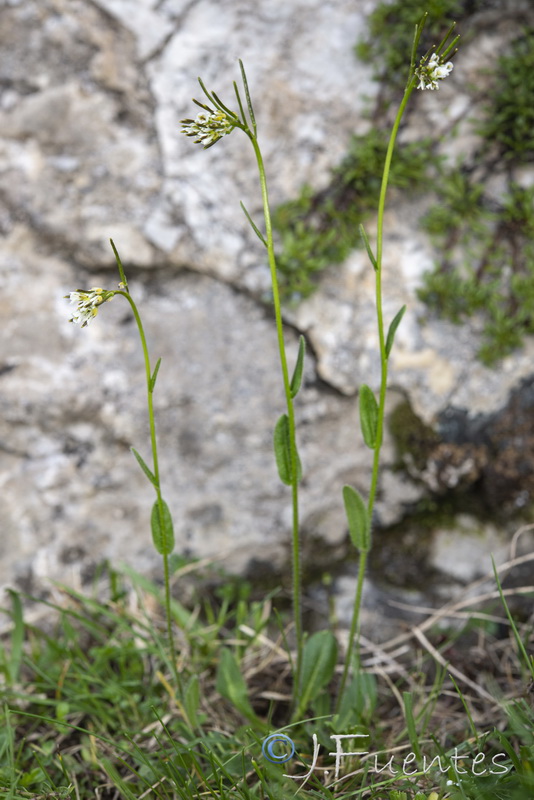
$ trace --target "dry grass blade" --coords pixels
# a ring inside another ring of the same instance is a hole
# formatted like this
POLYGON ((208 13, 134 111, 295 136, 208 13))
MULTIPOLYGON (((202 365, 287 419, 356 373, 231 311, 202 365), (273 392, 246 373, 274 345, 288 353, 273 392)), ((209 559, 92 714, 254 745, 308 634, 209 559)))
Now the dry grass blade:
MULTIPOLYGON (((470 584, 465 591, 469 596, 460 601, 448 603, 438 610, 429 610, 432 616, 417 626, 419 631, 427 630, 443 619, 454 615, 463 608, 499 598, 500 594, 496 589, 479 595, 471 596, 473 590, 493 579, 493 573, 488 573, 470 584)), ((529 562, 534 561, 534 552, 511 560, 499 566, 499 572, 504 571, 529 562)), ((406 642, 413 636, 412 630, 401 634, 380 645, 385 650, 389 650, 406 642)), ((502 590, 505 597, 534 592, 534 586, 529 585, 502 590)), ((420 607, 400 604, 395 601, 390 601, 390 605, 401 607, 416 613, 420 613, 420 607)))
POLYGON ((418 627, 412 628, 412 633, 435 660, 445 668, 453 675, 475 691, 477 694, 494 705, 499 706, 501 703, 484 689, 469 678, 456 668, 448 663, 439 652, 433 646, 418 627))

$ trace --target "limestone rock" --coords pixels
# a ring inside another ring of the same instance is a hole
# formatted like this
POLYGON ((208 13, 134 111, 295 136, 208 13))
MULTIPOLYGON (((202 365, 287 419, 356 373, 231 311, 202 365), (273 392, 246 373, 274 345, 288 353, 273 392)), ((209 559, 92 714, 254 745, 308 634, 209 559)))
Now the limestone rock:
MULTIPOLYGON (((103 559, 123 560, 144 571, 160 569, 150 541, 148 520, 153 493, 129 451, 132 445, 149 458, 142 356, 128 306, 116 297, 84 331, 68 323, 65 293, 96 285, 114 288, 118 277, 108 238, 115 240, 143 315, 153 358, 164 358, 155 396, 164 491, 175 517, 178 554, 220 559, 233 572, 261 563, 281 571, 288 562, 290 515, 287 489, 278 482, 272 452, 272 429, 284 409, 272 312, 264 302, 270 281, 264 250, 239 210, 240 199, 260 225, 261 203, 253 151, 240 131, 206 152, 179 133, 181 119, 192 114, 191 96, 201 97, 197 76, 231 103, 240 57, 246 65, 259 124, 273 205, 292 196, 305 182, 320 188, 345 152, 351 134, 368 131, 367 103, 378 91, 369 67, 356 62, 352 51, 375 1, 272 0, 176 3, 172 0, 11 0, 2 4, 0 132, 0 325, 0 476, 3 500, 0 506, 0 582, 44 592, 49 577, 83 585, 103 559)), ((460 329, 425 315, 414 293, 434 254, 416 224, 427 199, 391 197, 386 220, 384 312, 389 321, 404 302, 409 306, 392 353, 390 383, 437 438, 409 474, 398 474, 394 441, 387 432, 377 522, 393 524, 426 492, 484 481, 487 488, 518 506, 532 502, 532 465, 519 445, 529 436, 530 394, 509 395, 532 374, 533 340, 494 372, 476 362, 477 323, 460 329), (483 440, 454 441, 442 431, 443 416, 452 408, 485 418, 483 440)), ((309 344, 304 386, 297 403, 298 437, 305 470, 301 502, 305 559, 314 574, 349 552, 340 488, 347 482, 367 492, 371 455, 361 444, 355 394, 363 380, 376 390, 379 370, 373 306, 373 272, 361 252, 325 276, 316 295, 286 315, 290 357, 295 359, 298 333, 305 333, 309 344)), ((449 130, 457 125, 459 146, 475 147, 466 114, 481 98, 471 98, 460 61, 447 86, 418 98, 417 134, 425 130, 452 148, 449 130)))
MULTIPOLYGON (((149 462, 149 443, 142 355, 133 318, 126 303, 119 297, 102 307, 96 320, 83 331, 67 321, 67 303, 50 291, 40 274, 48 274, 50 283, 69 280, 69 267, 35 252, 30 233, 19 230, 9 239, 20 260, 22 250, 28 289, 24 292, 28 309, 40 309, 14 320, 11 329, 16 354, 4 354, 1 382, 4 508, 2 582, 26 576, 25 587, 36 589, 39 578, 77 571, 80 583, 102 556, 145 568, 158 565, 150 540, 149 513, 154 494, 129 451, 133 444, 149 462), (46 337, 48 351, 34 353, 33 330, 46 337)), ((268 562, 279 569, 286 558, 289 491, 278 482, 272 448, 273 425, 284 408, 273 324, 258 304, 212 278, 180 274, 154 277, 145 285, 132 280, 131 293, 143 299, 144 322, 154 355, 162 359, 155 398, 164 494, 174 514, 179 553, 196 557, 227 558, 231 570, 244 570, 252 560, 268 562)), ((306 467, 302 520, 304 529, 338 547, 345 537, 340 486, 347 481, 364 482, 370 458, 358 446, 355 402, 317 390, 310 359, 299 404, 303 424, 299 436, 302 459, 306 467), (347 447, 347 430, 352 430, 353 447, 347 447)), ((5 261, 14 267, 1 295, 15 294, 19 281, 13 253, 5 261)), ((297 336, 288 333, 289 358, 296 359, 297 336)))

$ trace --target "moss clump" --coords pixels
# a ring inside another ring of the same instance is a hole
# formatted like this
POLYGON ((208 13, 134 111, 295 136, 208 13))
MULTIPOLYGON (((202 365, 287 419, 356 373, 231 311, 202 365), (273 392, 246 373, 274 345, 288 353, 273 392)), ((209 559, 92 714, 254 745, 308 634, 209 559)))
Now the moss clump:
MULTIPOLYGON (((281 238, 282 248, 277 257, 283 295, 285 299, 295 302, 308 296, 315 290, 317 275, 328 266, 342 262, 360 243, 359 226, 376 207, 380 190, 382 171, 387 148, 387 134, 374 128, 366 136, 354 136, 348 153, 339 166, 333 170, 331 183, 323 190, 315 193, 308 187, 304 187, 298 198, 278 207, 274 215, 274 226, 281 238)), ((426 186, 429 165, 439 163, 433 154, 430 139, 398 147, 390 175, 390 187, 414 190, 426 186)))
MULTIPOLYGON (((437 204, 428 212, 422 223, 440 254, 433 270, 426 275, 419 296, 432 311, 459 324, 478 313, 484 326, 478 357, 490 366, 522 344, 524 335, 534 333, 534 188, 524 188, 510 181, 499 201, 489 197, 482 181, 474 182, 469 166, 440 172, 437 204)), ((376 128, 367 135, 353 138, 348 155, 332 172, 330 184, 318 193, 305 186, 299 197, 279 207, 273 220, 282 244, 277 257, 284 301, 296 302, 310 295, 316 288, 319 274, 327 267, 340 263, 360 244, 359 226, 376 209, 388 135, 376 128)), ((500 167, 505 178, 510 164, 519 165, 534 162, 534 28, 527 28, 498 61, 484 120, 477 128, 483 140, 478 163, 490 174, 500 167)), ((376 76, 385 82, 377 103, 377 117, 387 117, 380 110, 406 81, 406 53, 410 51, 415 23, 428 11, 421 51, 439 39, 452 19, 463 20, 488 6, 483 0, 397 0, 379 4, 369 18, 369 36, 357 49, 359 56, 377 63, 376 76)), ((428 187, 439 163, 427 140, 398 147, 392 163, 391 187, 415 190, 428 187)), ((469 24, 463 24, 463 47, 469 38, 469 24)))
POLYGON ((439 434, 426 424, 415 414, 410 403, 406 400, 398 404, 389 416, 389 429, 394 439, 399 467, 405 467, 407 458, 417 470, 423 469, 431 452, 441 441, 439 434))
POLYGON ((456 173, 445 180, 440 189, 440 203, 428 213, 423 224, 432 236, 442 255, 434 270, 425 276, 424 286, 418 295, 428 306, 457 324, 477 313, 484 319, 483 342, 479 350, 479 358, 489 366, 521 345, 525 334, 534 333, 534 186, 528 189, 512 184, 498 206, 484 195, 480 186, 473 187, 467 178, 456 173))
POLYGON ((423 53, 442 38, 451 20, 459 21, 484 7, 484 0, 395 0, 394 2, 380 3, 368 18, 368 37, 356 45, 355 51, 360 60, 375 64, 375 79, 386 82, 390 90, 402 89, 406 83, 407 75, 406 54, 411 53, 415 26, 426 12, 428 14, 420 44, 423 53))
MULTIPOLYGON (((438 193, 439 202, 426 216, 423 223, 442 255, 427 277, 419 296, 429 307, 457 324, 478 313, 484 321, 483 338, 478 357, 489 366, 521 345, 525 335, 534 333, 534 187, 525 188, 509 181, 507 190, 498 202, 485 196, 483 186, 474 183, 467 173, 451 172, 441 183, 438 193)), ((510 52, 499 59, 490 103, 486 106, 486 120, 477 128, 484 140, 483 152, 495 158, 495 151, 506 169, 509 163, 526 164, 534 160, 534 29, 529 29, 513 43, 510 52)))
POLYGON ((494 82, 491 92, 491 99, 487 106, 485 120, 479 127, 478 131, 488 143, 493 143, 497 146, 500 156, 507 161, 513 161, 521 163, 534 161, 534 29, 528 29, 525 33, 514 42, 510 51, 499 59, 494 82))

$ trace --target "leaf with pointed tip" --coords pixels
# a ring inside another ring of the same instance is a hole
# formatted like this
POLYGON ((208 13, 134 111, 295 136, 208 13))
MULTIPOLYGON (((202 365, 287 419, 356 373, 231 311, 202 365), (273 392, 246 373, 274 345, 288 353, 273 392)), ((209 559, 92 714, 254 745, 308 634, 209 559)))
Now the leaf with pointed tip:
POLYGON ((154 545, 158 553, 162 555, 169 555, 172 551, 174 547, 174 535, 172 517, 166 501, 160 500, 159 503, 157 499, 152 508, 151 521, 152 536, 154 545))
POLYGON ((131 450, 135 457, 139 465, 146 476, 151 483, 155 486, 157 486, 157 482, 154 475, 143 459, 135 448, 131 447, 131 450))
POLYGON ((386 340, 385 351, 386 358, 388 358, 392 348, 394 342, 394 338, 398 327, 406 310, 406 305, 403 305, 401 309, 397 313, 391 323, 389 327, 386 340))
POLYGON ((376 271, 378 267, 376 259, 373 253, 366 233, 364 228, 361 223, 359 227, 361 237, 362 237, 367 253, 375 271, 376 271))
POLYGON ((219 659, 216 680, 216 690, 225 698, 230 701, 237 710, 247 718, 252 721, 259 723, 258 718, 253 710, 248 697, 248 689, 237 662, 232 652, 227 648, 222 648, 219 659))
POLYGON ((198 674, 193 674, 186 687, 184 693, 184 706, 190 725, 194 728, 198 727, 199 721, 197 714, 200 704, 200 692, 198 674))
POLYGON ((374 674, 365 671, 356 665, 354 674, 350 684, 346 687, 339 704, 340 712, 334 717, 332 726, 335 732, 345 732, 360 724, 363 718, 371 719, 377 704, 377 679, 374 674))
POLYGON ((375 449, 377 445, 378 405, 375 397, 372 391, 367 385, 363 384, 360 389, 359 396, 359 408, 361 429, 365 444, 371 449, 375 449))
MULTIPOLYGON (((289 419, 287 415, 283 414, 276 423, 273 440, 274 444, 275 457, 279 475, 282 482, 287 485, 292 485, 291 453, 289 425, 289 419)), ((297 452, 297 480, 300 481, 302 476, 302 469, 299 456, 297 452)))
POLYGON ((264 245, 267 249, 268 245, 267 242, 261 232, 252 219, 248 211, 242 202, 240 202, 241 207, 246 216, 249 223, 256 234, 260 240, 264 245))
POLYGON ((291 399, 295 398, 300 388, 302 380, 303 369, 305 350, 305 338, 301 334, 299 341, 299 348, 295 367, 290 385, 290 389, 291 399))
POLYGON ((355 547, 361 552, 368 552, 370 548, 370 523, 367 508, 359 492, 351 486, 347 485, 343 487, 343 498, 349 529, 350 538, 355 547))
POLYGON ((149 392, 153 392, 157 378, 161 362, 161 357, 159 357, 157 362, 152 375, 150 379, 149 388, 149 392))
POLYGON ((311 635, 304 645, 302 659, 302 670, 299 693, 298 717, 303 715, 310 703, 317 697, 320 692, 332 679, 337 661, 337 640, 331 631, 323 630, 311 635))

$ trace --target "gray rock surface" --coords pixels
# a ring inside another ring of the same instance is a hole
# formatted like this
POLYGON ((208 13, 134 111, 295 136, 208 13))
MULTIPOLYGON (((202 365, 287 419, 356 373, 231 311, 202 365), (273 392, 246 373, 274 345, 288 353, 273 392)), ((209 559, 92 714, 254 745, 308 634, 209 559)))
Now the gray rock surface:
MULTIPOLYGON (((118 279, 108 240, 115 239, 142 310, 153 358, 163 359, 155 397, 165 495, 174 513, 179 554, 214 558, 236 573, 262 562, 277 570, 288 566, 290 514, 288 492, 278 481, 271 450, 272 428, 284 407, 271 311, 261 302, 270 283, 265 254, 238 207, 240 199, 259 221, 261 205, 252 149, 239 131, 206 152, 179 133, 181 119, 193 114, 192 96, 200 97, 197 75, 231 102, 238 57, 246 63, 256 109, 273 204, 292 197, 305 182, 319 188, 344 153, 351 134, 368 130, 367 99, 378 92, 369 68, 355 61, 352 50, 375 3, 340 0, 195 0, 54 0, 2 0, 1 9, 0 194, 0 320, 3 332, 0 348, 0 583, 42 592, 50 578, 82 586, 102 559, 123 560, 144 571, 160 569, 148 534, 152 493, 129 450, 131 444, 149 458, 142 355, 128 304, 118 298, 101 310, 97 320, 84 330, 69 324, 65 293, 94 284, 114 288, 118 279)), ((298 398, 299 439, 305 470, 301 509, 305 558, 327 565, 346 552, 347 537, 340 491, 346 481, 367 492, 370 456, 361 443, 355 395, 362 380, 376 388, 378 380, 372 271, 361 252, 325 276, 317 294, 287 314, 287 340, 294 359, 299 331, 309 340, 304 390, 298 398)), ((391 362, 392 406, 407 396, 419 419, 432 426, 450 406, 488 415, 506 406, 511 391, 533 372, 534 340, 492 372, 476 362, 477 322, 462 329, 434 319, 424 325, 415 290, 433 258, 430 246, 415 224, 423 201, 394 196, 386 218, 385 313, 390 319, 404 302, 409 306, 391 362)), ((480 40, 459 56, 452 77, 438 92, 417 96, 416 128, 443 140, 443 153, 476 148, 467 115, 480 100, 466 88, 490 58, 490 34, 481 29, 480 40), (457 126, 455 145, 448 134, 457 126)), ((431 466, 422 464, 414 482, 392 469, 398 458, 388 437, 377 514, 384 525, 394 522, 427 490, 431 466)))

